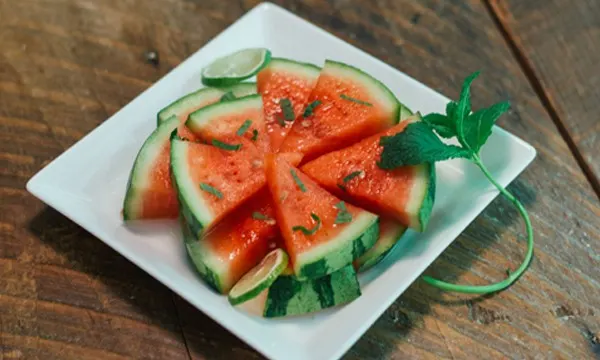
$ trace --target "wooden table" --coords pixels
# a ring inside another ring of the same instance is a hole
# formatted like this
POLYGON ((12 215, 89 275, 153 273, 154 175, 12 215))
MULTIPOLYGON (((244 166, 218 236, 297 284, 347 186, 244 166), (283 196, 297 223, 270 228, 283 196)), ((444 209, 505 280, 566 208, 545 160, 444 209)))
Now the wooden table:
MULTIPOLYGON (((474 85, 474 107, 509 99, 513 110, 499 124, 537 147, 538 159, 509 187, 530 211, 537 238, 535 258, 529 271, 514 287, 494 296, 476 298, 443 293, 417 281, 384 314, 345 356, 350 359, 518 358, 553 359, 592 359, 600 357, 600 119, 600 1, 591 0, 329 0, 279 0, 279 4, 455 99, 464 76, 479 68, 483 74, 474 85)), ((94 237, 28 194, 23 187, 32 175, 258 3, 254 0, 0 0, 0 359, 241 359, 261 357, 253 350, 94 237), (158 51, 159 62, 145 61, 146 51, 158 51)), ((523 227, 515 210, 504 199, 497 199, 426 272, 460 283, 482 284, 503 278, 506 269, 520 263, 524 250, 523 227)))

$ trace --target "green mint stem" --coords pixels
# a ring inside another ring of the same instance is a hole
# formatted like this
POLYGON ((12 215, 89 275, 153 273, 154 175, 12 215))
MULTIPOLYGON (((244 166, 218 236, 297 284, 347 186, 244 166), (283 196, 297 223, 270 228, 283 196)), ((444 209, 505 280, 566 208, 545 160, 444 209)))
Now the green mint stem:
POLYGON ((473 155, 472 160, 481 170, 491 183, 511 202, 516 206, 525 223, 527 234, 527 251, 524 260, 518 269, 510 273, 507 278, 502 281, 489 285, 475 286, 452 284, 427 276, 421 276, 426 283, 443 290, 471 294, 487 294, 503 290, 515 282, 527 269, 533 257, 534 243, 533 229, 527 212, 522 203, 503 187, 497 183, 482 162, 478 155, 473 155))

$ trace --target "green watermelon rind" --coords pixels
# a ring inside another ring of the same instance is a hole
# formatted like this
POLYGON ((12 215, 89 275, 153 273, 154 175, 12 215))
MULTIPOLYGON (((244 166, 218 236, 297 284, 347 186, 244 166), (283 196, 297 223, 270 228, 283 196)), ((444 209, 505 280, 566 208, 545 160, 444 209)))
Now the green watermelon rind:
POLYGON ((418 213, 419 231, 423 232, 427 227, 433 208, 435 200, 436 184, 436 167, 435 163, 428 163, 419 166, 425 167, 428 174, 428 179, 427 190, 421 202, 421 205, 418 213))
POLYGON ((123 218, 125 221, 138 219, 139 216, 145 182, 150 178, 150 172, 157 157, 159 156, 163 146, 169 141, 169 137, 179 124, 177 117, 173 116, 166 120, 162 125, 155 129, 145 141, 138 152, 128 179, 126 194, 124 198, 123 209, 123 218))
POLYGON ((354 261, 354 265, 357 267, 359 272, 363 272, 371 268, 383 260, 391 251, 398 242, 407 229, 404 225, 396 222, 394 227, 390 229, 385 233, 381 233, 376 243, 365 253, 354 261))
POLYGON ((399 114, 399 122, 401 122, 414 115, 414 114, 408 107, 401 103, 400 102, 401 108, 399 114))
POLYGON ((157 125, 159 125, 168 118, 174 115, 179 116, 185 113, 189 113, 202 107, 207 102, 213 102, 217 101, 226 93, 230 91, 237 97, 245 96, 257 93, 256 83, 252 82, 244 82, 228 87, 218 88, 210 87, 202 88, 186 95, 176 100, 159 111, 157 115, 157 125))
POLYGON ((321 277, 336 271, 352 263, 353 260, 359 257, 374 245, 379 235, 379 216, 366 211, 364 211, 357 216, 352 221, 337 237, 329 240, 324 244, 316 246, 302 253, 297 255, 294 265, 294 271, 297 276, 302 279, 308 279, 321 277))
MULTIPOLYGON (((410 219, 409 227, 417 231, 422 232, 426 229, 432 212, 435 201, 436 183, 436 168, 435 163, 427 163, 415 166, 416 173, 414 177, 415 181, 411 193, 411 198, 407 202, 406 208, 414 208, 408 212, 414 214, 410 219)), ((421 121, 421 115, 417 112, 413 121, 421 121)))
POLYGON ((193 231, 184 218, 180 215, 180 226, 182 231, 184 242, 188 256, 194 265, 201 278, 213 289, 221 294, 225 294, 234 284, 228 283, 226 279, 227 269, 221 268, 221 263, 211 255, 211 251, 205 247, 200 239, 194 235, 193 231))
POLYGON ((268 318, 287 316, 301 315, 318 311, 347 303, 354 300, 360 296, 361 292, 356 273, 352 266, 347 266, 339 270, 323 277, 303 281, 293 276, 280 276, 269 289, 269 292, 264 312, 264 316, 268 318))
POLYGON ((311 63, 297 61, 289 59, 283 58, 273 57, 270 62, 262 71, 271 70, 279 71, 281 70, 301 75, 315 79, 318 77, 321 71, 321 68, 311 63))
POLYGON ((182 140, 173 132, 171 139, 171 146, 170 161, 172 182, 177 192, 180 205, 180 211, 190 227, 194 235, 199 236, 203 229, 214 220, 214 216, 204 200, 204 193, 200 188, 199 184, 193 182, 190 176, 185 172, 188 168, 187 153, 187 147, 190 142, 182 140))
POLYGON ((291 273, 281 274, 268 289, 263 290, 261 294, 243 303, 236 305, 237 309, 267 318, 284 317, 302 315, 345 304, 350 302, 361 296, 361 292, 355 269, 351 266, 347 266, 328 275, 315 279, 300 279, 291 273))
POLYGON ((350 78, 358 83, 362 83, 369 91, 370 97, 377 100, 379 104, 387 103, 390 121, 389 126, 395 125, 400 119, 401 111, 403 106, 389 88, 384 84, 367 73, 360 69, 348 64, 331 60, 326 60, 322 72, 326 74, 336 73, 334 76, 344 78, 350 78), (387 99, 384 103, 383 99, 387 99))
POLYGON ((185 124, 192 132, 199 133, 206 127, 212 126, 216 125, 212 122, 222 116, 226 116, 236 112, 242 112, 254 108, 262 112, 263 103, 261 94, 252 94, 225 102, 220 102, 208 105, 190 114, 185 124))

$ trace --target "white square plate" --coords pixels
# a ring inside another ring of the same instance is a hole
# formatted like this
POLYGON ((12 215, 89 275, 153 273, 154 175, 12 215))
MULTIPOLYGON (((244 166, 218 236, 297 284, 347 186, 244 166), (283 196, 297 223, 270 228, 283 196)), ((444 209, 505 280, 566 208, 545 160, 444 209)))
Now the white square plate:
MULTIPOLYGON (((321 64, 327 58, 349 63, 362 69, 381 80, 411 109, 425 113, 444 111, 448 99, 406 75, 277 6, 265 3, 253 9, 88 135, 34 176, 26 186, 30 192, 90 232, 266 356, 273 359, 332 359, 340 357, 498 194, 474 166, 463 161, 452 161, 439 164, 437 198, 428 230, 423 235, 408 231, 402 242, 384 262, 360 276, 363 294, 360 298, 345 306, 309 316, 275 320, 266 320, 248 316, 233 309, 224 297, 213 292, 201 281, 188 261, 177 227, 173 223, 153 227, 152 231, 133 231, 123 225, 120 213, 128 175, 137 151, 154 128, 157 111, 175 99, 200 87, 200 69, 215 58, 245 47, 267 47, 274 55, 321 64)), ((496 127, 482 154, 483 159, 500 184, 507 185, 534 159, 535 151, 531 146, 512 135, 496 127)))

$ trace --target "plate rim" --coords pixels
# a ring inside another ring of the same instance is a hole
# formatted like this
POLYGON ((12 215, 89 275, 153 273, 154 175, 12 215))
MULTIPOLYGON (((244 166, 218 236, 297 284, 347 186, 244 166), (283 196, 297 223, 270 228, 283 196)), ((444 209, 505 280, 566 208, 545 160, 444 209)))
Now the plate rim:
MULTIPOLYGON (((27 191, 90 233, 175 293, 180 296, 221 326, 265 356, 275 359, 283 355, 271 346, 265 346, 259 337, 252 336, 221 320, 218 313, 197 305, 196 301, 185 295, 185 291, 174 286, 165 275, 151 269, 131 253, 120 247, 118 242, 104 240, 97 227, 73 216, 67 207, 57 201, 48 193, 56 190, 56 186, 49 186, 43 182, 44 174, 50 172, 54 166, 68 160, 68 154, 73 154, 81 144, 89 140, 92 135, 97 136, 98 132, 110 123, 126 108, 138 101, 147 93, 160 86, 161 82, 178 70, 184 68, 194 55, 218 40, 227 31, 237 25, 245 19, 255 16, 261 16, 263 12, 273 11, 292 18, 303 26, 310 26, 329 39, 351 48, 365 55, 377 64, 402 75, 411 81, 412 85, 422 87, 434 92, 447 99, 444 95, 440 94, 426 85, 359 48, 339 38, 307 20, 271 2, 262 2, 255 6, 192 53, 177 66, 136 96, 128 103, 61 153, 49 163, 39 170, 27 181, 26 186, 27 191)), ((433 260, 412 273, 416 274, 405 287, 399 286, 394 295, 380 300, 382 311, 374 311, 333 352, 326 354, 327 359, 341 357, 365 332, 398 297, 439 257, 442 252, 456 240, 458 236, 441 248, 433 260)), ((499 183, 505 186, 519 176, 536 157, 537 151, 533 146, 517 136, 495 125, 494 132, 510 138, 515 141, 527 151, 526 158, 518 169, 506 179, 499 179, 499 183)), ((471 223, 489 204, 498 194, 497 189, 490 201, 483 205, 481 209, 471 209, 476 214, 467 224, 471 223)), ((287 359, 302 359, 304 355, 311 357, 310 352, 294 353, 285 355, 287 359)), ((294 348, 304 351, 299 345, 294 348)), ((288 343, 290 347, 296 343, 288 343)))

